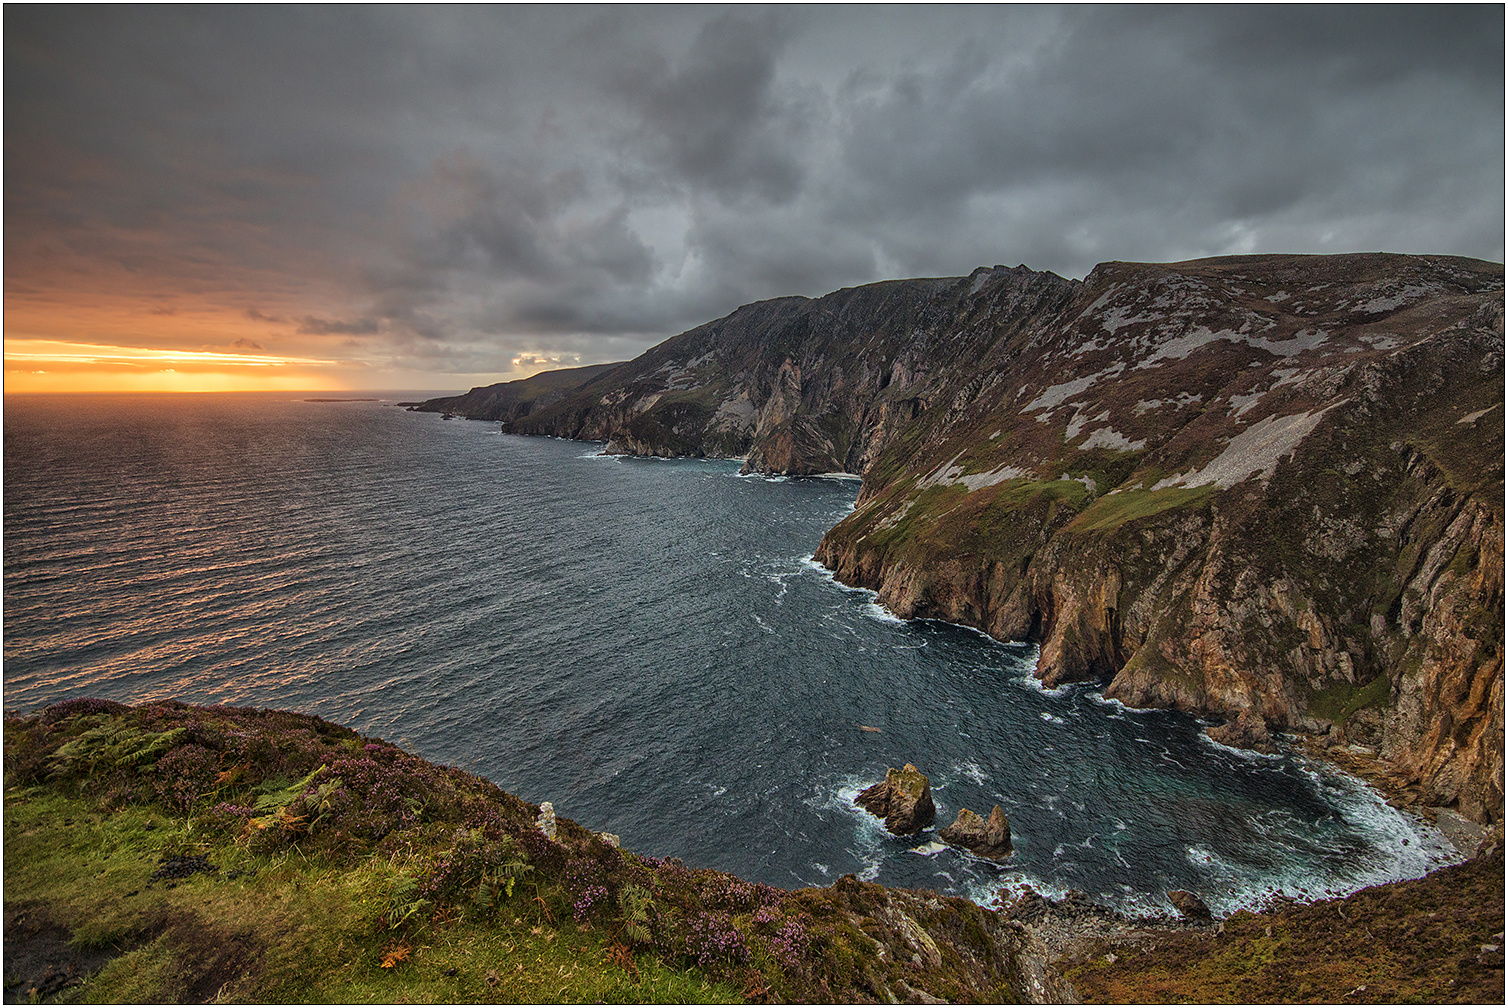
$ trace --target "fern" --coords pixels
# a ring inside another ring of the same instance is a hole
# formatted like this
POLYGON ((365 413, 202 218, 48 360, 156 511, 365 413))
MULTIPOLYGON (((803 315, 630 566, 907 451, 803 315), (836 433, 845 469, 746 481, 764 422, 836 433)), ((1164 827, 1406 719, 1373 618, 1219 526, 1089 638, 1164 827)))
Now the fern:
POLYGON ((95 715, 88 720, 99 722, 59 748, 51 759, 50 774, 55 777, 64 777, 82 773, 87 775, 115 769, 148 766, 183 740, 190 731, 189 727, 178 727, 162 733, 144 732, 127 724, 123 718, 95 715))
POLYGON ((623 887, 618 894, 618 900, 622 915, 622 933, 631 941, 637 944, 646 945, 651 943, 652 937, 650 930, 650 912, 653 907, 652 897, 649 891, 637 885, 630 884, 623 887))
POLYGON ((501 897, 512 899, 515 885, 529 876, 534 871, 511 838, 505 837, 498 843, 501 853, 501 860, 481 876, 473 897, 473 904, 485 909, 489 908, 501 897))
POLYGON ((333 778, 318 786, 314 795, 305 798, 314 778, 329 768, 323 764, 301 780, 287 785, 280 780, 265 782, 252 792, 258 795, 252 807, 257 810, 269 811, 267 815, 248 820, 249 826, 261 830, 276 826, 289 830, 300 830, 313 833, 315 827, 331 809, 331 800, 334 792, 343 786, 340 778, 333 778), (310 821, 307 814, 293 814, 289 808, 301 799, 305 800, 306 809, 315 815, 310 821))
POLYGON ((430 905, 429 901, 415 895, 418 887, 417 880, 406 875, 396 881, 389 892, 387 909, 383 916, 390 930, 395 929, 410 917, 421 912, 430 905))
POLYGON ((300 781, 290 784, 285 784, 283 779, 265 782, 252 791, 259 796, 252 807, 259 810, 272 809, 286 806, 301 798, 311 785, 314 778, 328 769, 327 765, 322 765, 300 781))

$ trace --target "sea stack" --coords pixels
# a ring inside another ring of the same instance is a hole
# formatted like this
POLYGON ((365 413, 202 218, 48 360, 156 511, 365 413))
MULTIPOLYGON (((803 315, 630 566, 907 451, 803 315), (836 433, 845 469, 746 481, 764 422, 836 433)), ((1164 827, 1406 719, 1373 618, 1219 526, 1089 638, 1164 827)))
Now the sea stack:
POLYGON ((997 803, 987 819, 966 808, 960 809, 953 824, 939 831, 938 836, 945 843, 968 850, 978 856, 992 860, 1003 861, 1011 855, 1012 851, 1009 822, 1001 807, 997 803))
POLYGON ((888 768, 885 780, 866 789, 857 796, 856 803, 872 814, 885 820, 886 829, 894 835, 902 836, 915 834, 931 825, 935 818, 935 809, 928 778, 909 762, 900 770, 888 768))

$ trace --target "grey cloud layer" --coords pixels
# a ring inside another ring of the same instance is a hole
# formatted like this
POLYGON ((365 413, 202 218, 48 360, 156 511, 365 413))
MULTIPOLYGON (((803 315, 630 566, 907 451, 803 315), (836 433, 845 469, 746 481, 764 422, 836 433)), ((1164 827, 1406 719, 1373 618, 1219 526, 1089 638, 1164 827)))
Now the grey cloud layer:
POLYGON ((347 340, 411 366, 503 372, 522 353, 575 363, 626 355, 747 301, 904 275, 953 274, 998 261, 1080 275, 1103 259, 1167 260, 1234 252, 1388 250, 1503 257, 1503 8, 387 8, 6 8, 7 284, 25 286, 98 268, 218 293, 240 310, 284 318, 290 333, 347 340))

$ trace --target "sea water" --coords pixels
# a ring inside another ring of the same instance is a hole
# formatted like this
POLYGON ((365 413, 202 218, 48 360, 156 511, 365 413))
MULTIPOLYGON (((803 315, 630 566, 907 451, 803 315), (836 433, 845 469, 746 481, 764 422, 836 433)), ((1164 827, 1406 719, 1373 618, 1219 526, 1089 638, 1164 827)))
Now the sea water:
POLYGON ((501 435, 495 425, 410 412, 386 401, 318 402, 282 395, 7 397, 4 418, 4 704, 12 712, 86 695, 134 703, 162 698, 308 711, 477 774, 594 829, 620 834, 625 847, 788 887, 829 884, 844 874, 991 901, 1002 887, 1026 884, 1053 895, 1073 888, 1131 911, 1169 912, 1168 889, 1195 890, 1219 913, 1272 896, 1315 897, 1420 874, 1455 859, 1439 833, 1392 809, 1356 780, 1299 759, 1262 757, 1213 745, 1186 714, 1125 709, 1087 686, 1044 692, 1031 676, 1037 650, 938 622, 895 620, 869 592, 843 587, 811 559, 822 534, 854 506, 856 480, 744 477, 737 462, 606 457, 600 444, 501 435), (896 839, 852 802, 858 791, 908 761, 931 777, 940 828, 963 806, 985 815, 998 803, 1010 818, 1016 853, 1000 865, 936 844, 932 834, 896 839))

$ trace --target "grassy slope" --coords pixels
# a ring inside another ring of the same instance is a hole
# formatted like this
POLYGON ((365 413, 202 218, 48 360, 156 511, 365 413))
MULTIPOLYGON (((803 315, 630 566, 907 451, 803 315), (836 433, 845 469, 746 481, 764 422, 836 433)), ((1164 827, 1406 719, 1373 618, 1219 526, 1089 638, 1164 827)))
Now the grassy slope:
MULTIPOLYGON (((421 867, 429 852, 414 846, 340 865, 293 850, 255 854, 233 836, 214 838, 183 819, 143 805, 113 811, 96 799, 67 797, 48 787, 8 794, 5 831, 7 944, 39 935, 64 933, 78 952, 100 951, 111 957, 96 977, 63 991, 60 1000, 102 1003, 237 1001, 334 1003, 451 1002, 726 1002, 742 1000, 740 986, 713 982, 696 970, 665 968, 654 957, 614 958, 608 929, 549 922, 543 910, 522 900, 487 918, 451 911, 391 928, 385 922, 394 887, 421 867), (165 850, 201 853, 219 871, 150 882, 165 850)), ((46 977, 46 968, 17 973, 7 967, 7 992, 25 1000, 46 977)))

